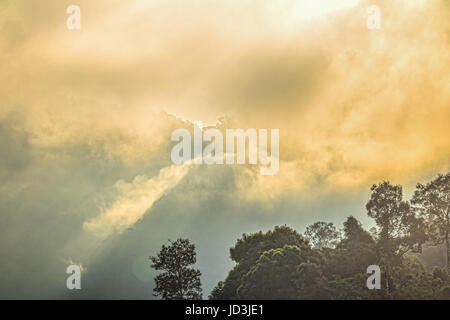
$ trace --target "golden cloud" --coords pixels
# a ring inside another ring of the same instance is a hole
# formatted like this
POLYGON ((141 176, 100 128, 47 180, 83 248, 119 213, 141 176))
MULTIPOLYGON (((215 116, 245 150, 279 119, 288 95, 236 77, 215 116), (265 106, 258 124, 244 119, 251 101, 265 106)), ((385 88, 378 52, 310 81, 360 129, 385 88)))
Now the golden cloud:
POLYGON ((0 5, 0 61, 2 69, 0 76, 0 93, 3 103, 0 119, 10 112, 22 112, 26 130, 33 133, 32 144, 38 147, 65 147, 74 141, 87 141, 93 149, 101 147, 112 157, 118 157, 130 165, 163 156, 170 132, 178 122, 157 112, 163 111, 181 118, 214 123, 222 116, 229 115, 237 128, 280 128, 280 172, 276 177, 264 178, 252 175, 252 170, 238 169, 238 189, 250 197, 266 198, 269 187, 273 195, 307 189, 317 182, 333 188, 357 188, 383 178, 404 181, 431 171, 448 170, 450 154, 450 30, 450 7, 445 1, 378 1, 382 11, 382 30, 367 30, 366 24, 368 1, 327 1, 327 11, 309 1, 142 1, 129 2, 117 1, 78 1, 82 11, 82 31, 70 31, 65 28, 65 7, 70 3, 41 1, 31 9, 21 3, 7 1, 0 5))

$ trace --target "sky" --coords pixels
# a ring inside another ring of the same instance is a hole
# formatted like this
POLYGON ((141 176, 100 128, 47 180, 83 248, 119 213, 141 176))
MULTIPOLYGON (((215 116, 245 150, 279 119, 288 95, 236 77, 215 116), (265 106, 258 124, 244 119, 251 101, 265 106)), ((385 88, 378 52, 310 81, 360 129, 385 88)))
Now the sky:
POLYGON ((42 1, 0 0, 0 280, 0 298, 60 298, 153 299, 154 273, 147 258, 170 239, 189 238, 196 246, 205 297, 233 266, 228 250, 241 235, 286 224, 302 232, 315 221, 330 221, 339 226, 351 214, 369 228, 373 224, 367 217, 364 207, 372 184, 385 180, 404 185, 406 200, 417 182, 425 182, 450 169, 450 2, 446 0, 209 0, 98 0, 42 1), (192 129, 192 121, 202 121, 213 128, 280 129, 280 169, 274 176, 262 176, 257 165, 174 165, 171 160, 171 133, 178 128, 192 129), (82 264, 82 290, 68 291, 65 285, 67 265, 82 264), (66 7, 74 4, 81 8, 81 30, 68 30, 66 7), (381 30, 369 30, 366 25, 368 6, 375 4, 381 9, 381 30))

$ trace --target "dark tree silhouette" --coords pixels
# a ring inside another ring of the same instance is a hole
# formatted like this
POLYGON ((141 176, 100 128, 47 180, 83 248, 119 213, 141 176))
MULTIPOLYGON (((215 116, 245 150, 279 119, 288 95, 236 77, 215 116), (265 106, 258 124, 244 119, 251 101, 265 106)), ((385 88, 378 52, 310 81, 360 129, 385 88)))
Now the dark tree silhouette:
POLYGON ((314 248, 318 248, 327 247, 332 248, 336 246, 340 239, 340 233, 332 223, 322 222, 315 222, 315 223, 307 227, 305 233, 304 232, 305 237, 309 240, 314 248))
POLYGON ((174 242, 169 239, 170 245, 168 246, 163 245, 161 250, 157 256, 149 257, 152 262, 151 267, 164 272, 155 277, 156 286, 154 290, 156 292, 155 296, 160 296, 165 300, 198 300, 202 299, 202 293, 200 277, 201 271, 188 267, 196 263, 196 258, 195 245, 190 243, 188 239, 179 239, 174 242))
POLYGON ((449 237, 450 231, 450 172, 445 175, 440 175, 435 179, 425 185, 419 183, 416 188, 413 198, 411 202, 416 210, 426 221, 426 229, 429 242, 433 245, 438 245, 444 242, 446 246, 447 262, 447 273, 450 274, 450 241, 449 237))
POLYGON ((402 187, 385 182, 372 186, 369 200, 366 205, 368 216, 374 220, 376 225, 371 232, 366 231, 360 222, 351 215, 343 224, 343 233, 337 242, 336 228, 332 224, 318 222, 308 227, 304 237, 288 226, 277 227, 265 233, 259 232, 242 236, 230 250, 230 257, 236 264, 224 281, 220 281, 209 297, 211 299, 341 299, 361 300, 370 299, 450 299, 450 276, 444 268, 435 267, 432 271, 426 268, 419 256, 424 242, 448 243, 449 188, 450 174, 438 178, 426 185, 419 185, 411 203, 403 199, 402 187), (382 290, 370 290, 367 286, 368 266, 377 265, 381 267, 382 290), (311 249, 310 241, 315 246, 311 249))
POLYGON ((213 291, 214 294, 209 299, 238 299, 263 298, 270 299, 274 297, 280 298, 281 297, 286 298, 288 294, 293 294, 293 289, 295 276, 294 275, 296 264, 287 262, 291 259, 298 262, 306 261, 309 254, 311 254, 311 249, 308 242, 304 237, 294 230, 286 226, 277 226, 266 233, 258 232, 250 235, 244 234, 242 238, 238 239, 234 247, 230 249, 230 256, 232 260, 236 262, 236 266, 230 271, 225 281, 220 283, 213 291), (271 272, 265 274, 265 270, 272 266, 271 272), (298 251, 299 256, 297 257, 292 253, 298 251))
POLYGON ((403 194, 401 185, 395 186, 386 181, 376 185, 372 185, 370 199, 366 206, 368 216, 374 219, 376 223, 377 243, 377 248, 381 257, 381 263, 384 268, 386 277, 386 291, 389 296, 395 290, 395 286, 392 275, 393 268, 401 263, 402 256, 409 251, 419 252, 425 240, 423 221, 415 216, 414 212, 408 202, 403 200, 403 194))
MULTIPOLYGON (((366 284, 367 278, 367 267, 371 265, 379 265, 380 260, 392 251, 382 252, 379 243, 379 236, 375 238, 363 228, 360 222, 351 216, 344 223, 344 237, 335 248, 323 247, 319 249, 312 249, 306 239, 289 227, 275 227, 275 230, 264 233, 260 232, 243 236, 231 250, 231 257, 236 263, 224 281, 220 281, 209 297, 212 300, 245 299, 324 299, 343 300, 392 299, 450 299, 450 280, 445 270, 437 267, 431 272, 426 269, 419 258, 412 254, 402 253, 412 239, 407 240, 402 244, 400 249, 392 244, 389 248, 394 249, 396 263, 391 265, 390 273, 391 283, 396 283, 396 289, 387 294, 385 290, 369 290, 366 284)), ((395 244, 401 231, 395 233, 395 237, 389 231, 390 238, 395 244)), ((386 278, 384 270, 381 275, 382 279, 386 278)), ((416 233, 404 233, 411 236, 416 233)))

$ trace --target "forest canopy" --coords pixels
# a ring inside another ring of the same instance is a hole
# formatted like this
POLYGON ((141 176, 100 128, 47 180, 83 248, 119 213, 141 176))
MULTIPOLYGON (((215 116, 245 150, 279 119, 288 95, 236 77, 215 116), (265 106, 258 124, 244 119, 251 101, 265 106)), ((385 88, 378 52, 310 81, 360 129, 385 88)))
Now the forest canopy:
POLYGON ((211 299, 450 299, 449 257, 450 205, 450 173, 438 177, 426 185, 418 184, 412 200, 408 201, 404 200, 401 186, 385 181, 372 186, 369 200, 366 205, 367 215, 375 221, 376 227, 367 232, 357 219, 351 216, 346 219, 341 232, 331 223, 317 222, 307 227, 304 236, 288 226, 278 226, 265 233, 244 234, 230 250, 230 257, 236 264, 224 281, 219 282, 210 295, 211 299), (367 268, 373 264, 381 268, 381 290, 369 290, 366 283, 368 277, 367 268), (431 268, 433 255, 428 253, 445 252, 447 264, 431 268), (434 250, 436 245, 445 248, 443 252, 434 250))
MULTIPOLYGON (((417 184, 416 191, 410 201, 404 199, 402 186, 385 181, 371 187, 368 201, 365 207, 367 215, 374 220, 376 226, 368 232, 355 217, 349 216, 343 223, 341 230, 329 222, 318 221, 307 227, 303 235, 287 225, 275 226, 273 230, 242 235, 230 250, 230 258, 236 263, 224 281, 220 281, 208 297, 212 300, 293 300, 297 299, 346 300, 397 299, 450 299, 450 249, 449 244, 450 222, 450 173, 439 176, 427 184, 417 184), (379 285, 372 287, 368 285, 371 274, 370 270, 379 270, 379 285), (438 264, 435 255, 445 256, 446 263, 438 264), (437 246, 445 250, 436 250, 437 246)), ((154 279, 157 283, 156 291, 165 299, 201 299, 200 271, 186 267, 195 263, 195 247, 186 239, 179 239, 168 247, 164 246, 157 257, 151 257, 154 269, 167 271, 154 279)))

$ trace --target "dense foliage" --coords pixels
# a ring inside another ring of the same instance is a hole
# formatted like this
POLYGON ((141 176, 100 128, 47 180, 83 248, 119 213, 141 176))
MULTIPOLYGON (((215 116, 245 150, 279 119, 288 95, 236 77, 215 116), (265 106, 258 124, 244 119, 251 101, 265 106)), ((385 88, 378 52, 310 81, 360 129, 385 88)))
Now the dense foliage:
MULTIPOLYGON (((411 202, 404 200, 402 187, 386 181, 372 186, 366 208, 367 215, 374 220, 375 226, 368 233, 354 216, 350 216, 344 221, 342 231, 337 229, 332 223, 320 221, 308 226, 304 235, 287 226, 277 226, 265 233, 244 234, 230 250, 230 258, 236 263, 224 281, 220 281, 210 294, 209 299, 356 299, 450 299, 450 250, 449 246, 450 220, 450 173, 438 177, 427 184, 418 184, 411 202), (381 273, 380 287, 368 289, 368 266, 375 266, 381 273)), ((195 246, 187 240, 180 239, 168 246, 163 246, 157 257, 151 257, 153 269, 165 271, 155 278, 156 284, 155 292, 164 299, 201 299, 200 271, 188 267, 196 262, 195 246)))
POLYGON ((370 233, 364 229, 359 221, 350 215, 344 223, 342 236, 332 223, 317 222, 307 228, 304 236, 287 226, 278 226, 266 233, 244 234, 230 250, 230 258, 237 263, 224 280, 220 282, 210 295, 209 299, 421 299, 450 299, 450 279, 447 269, 436 266, 431 270, 427 270, 420 258, 423 246, 429 247, 438 244, 445 244, 446 260, 448 264, 448 243, 450 210, 450 174, 438 178, 426 185, 419 184, 411 202, 403 200, 402 186, 393 185, 386 181, 372 187, 369 199, 366 206, 368 216, 372 218, 376 225, 370 233), (378 265, 381 270, 381 290, 369 290, 366 283, 368 277, 367 268, 372 265, 378 265))

